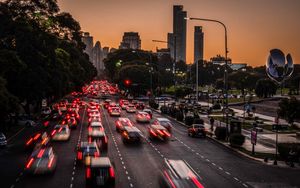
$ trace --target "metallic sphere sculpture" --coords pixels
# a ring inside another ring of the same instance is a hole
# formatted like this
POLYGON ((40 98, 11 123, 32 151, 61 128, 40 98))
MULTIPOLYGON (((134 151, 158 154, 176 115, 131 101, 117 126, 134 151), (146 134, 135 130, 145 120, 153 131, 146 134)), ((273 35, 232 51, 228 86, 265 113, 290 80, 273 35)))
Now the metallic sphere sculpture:
POLYGON ((290 54, 289 54, 285 57, 284 53, 281 50, 277 49, 271 49, 270 52, 268 59, 267 58, 266 69, 267 75, 273 80, 277 82, 279 84, 281 84, 292 75, 294 68, 294 66, 292 58, 290 54))

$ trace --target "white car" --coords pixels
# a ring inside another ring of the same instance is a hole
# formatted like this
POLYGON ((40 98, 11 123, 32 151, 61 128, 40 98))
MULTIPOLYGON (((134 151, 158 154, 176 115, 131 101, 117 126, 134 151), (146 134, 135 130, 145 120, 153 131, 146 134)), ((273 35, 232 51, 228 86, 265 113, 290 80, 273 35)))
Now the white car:
POLYGON ((71 133, 69 126, 67 125, 61 125, 63 126, 56 127, 53 131, 51 135, 52 135, 52 140, 57 141, 66 141, 70 139, 70 131, 71 133))
POLYGON ((136 113, 136 121, 138 122, 149 123, 151 118, 149 114, 147 112, 139 111, 136 113))

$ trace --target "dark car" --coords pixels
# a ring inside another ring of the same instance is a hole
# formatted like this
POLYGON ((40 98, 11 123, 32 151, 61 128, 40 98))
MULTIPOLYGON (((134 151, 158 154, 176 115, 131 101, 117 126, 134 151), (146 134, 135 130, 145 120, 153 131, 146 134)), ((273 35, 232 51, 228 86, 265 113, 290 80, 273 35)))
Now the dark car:
POLYGON ((188 130, 188 135, 192 137, 196 137, 197 136, 202 137, 206 137, 206 132, 207 132, 204 126, 205 125, 199 124, 193 124, 188 130))
POLYGON ((136 109, 141 110, 142 110, 146 107, 145 106, 143 102, 139 102, 135 105, 136 107, 136 109))
POLYGON ((77 159, 78 161, 82 161, 85 165, 90 165, 91 159, 91 157, 98 157, 100 156, 100 152, 98 148, 96 143, 94 142, 81 142, 79 146, 78 148, 77 146, 77 159))
POLYGON ((0 147, 5 147, 7 145, 7 141, 5 136, 1 131, 0 134, 0 147))
POLYGON ((135 127, 130 127, 128 126, 124 128, 124 130, 121 135, 122 135, 122 139, 123 143, 140 143, 141 139, 141 131, 135 127))
POLYGON ((115 183, 115 171, 113 166, 109 158, 107 157, 91 157, 90 162, 90 164, 86 166, 86 175, 85 173, 86 178, 86 182, 87 186, 96 187, 114 187, 115 183))
POLYGON ((161 173, 160 177, 159 178, 159 187, 164 188, 204 188, 204 187, 201 183, 199 175, 195 172, 187 162, 182 160, 176 160, 166 159, 165 162, 165 167, 161 173))
POLYGON ((148 129, 149 129, 149 138, 152 139, 168 140, 171 136, 171 135, 166 128, 161 125, 157 124, 154 124, 150 125, 148 129))

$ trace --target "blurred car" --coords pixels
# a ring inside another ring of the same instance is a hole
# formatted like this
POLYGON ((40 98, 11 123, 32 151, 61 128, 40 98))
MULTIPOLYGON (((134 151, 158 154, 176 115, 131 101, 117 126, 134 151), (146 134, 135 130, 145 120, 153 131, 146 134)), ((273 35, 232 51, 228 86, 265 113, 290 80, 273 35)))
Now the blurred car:
POLYGON ((159 178, 159 187, 166 188, 204 188, 204 187, 201 183, 199 175, 195 172, 187 162, 183 160, 177 160, 165 159, 165 168, 162 172, 159 178))
POLYGON ((43 107, 41 110, 41 115, 44 116, 50 115, 51 113, 52 112, 50 107, 43 107))
POLYGON ((36 146, 37 145, 41 146, 45 146, 50 143, 50 138, 47 133, 48 132, 45 132, 41 133, 36 133, 29 137, 31 138, 27 139, 26 143, 25 144, 25 149, 28 150, 34 149, 36 146))
POLYGON ((0 147, 5 147, 7 144, 6 136, 1 132, 0 133, 0 147))
POLYGON ((158 124, 163 126, 163 127, 167 128, 168 131, 171 132, 173 126, 170 120, 166 118, 156 118, 154 122, 154 124, 158 124))
POLYGON ((111 101, 110 99, 106 99, 104 102, 104 108, 107 109, 108 108, 111 101))
POLYGON ((136 127, 131 127, 128 126, 124 127, 124 130, 121 135, 122 137, 123 144, 124 143, 140 143, 141 139, 141 131, 136 127))
POLYGON ((136 111, 136 109, 134 105, 133 104, 129 104, 128 106, 127 104, 126 111, 128 113, 135 113, 136 111))
POLYGON ((202 137, 206 137, 206 132, 207 132, 204 126, 205 125, 199 124, 192 124, 192 125, 188 130, 188 135, 192 137, 198 136, 202 137))
POLYGON ((88 120, 89 123, 94 122, 101 122, 102 121, 100 116, 93 116, 95 117, 90 117, 88 120))
POLYGON ((146 107, 145 106, 143 102, 137 102, 136 106, 135 104, 136 109, 141 110, 142 110, 146 107))
POLYGON ((71 133, 69 126, 67 125, 58 125, 60 126, 56 126, 54 130, 53 130, 51 134, 52 136, 52 140, 55 141, 68 141, 70 138, 70 131, 71 133))
POLYGON ((91 159, 91 157, 98 157, 100 156, 100 152, 95 142, 90 142, 92 143, 86 142, 81 142, 79 146, 77 148, 77 159, 78 161, 82 161, 85 165, 90 165, 91 159))
POLYGON ((171 135, 166 128, 161 125, 157 124, 154 124, 150 125, 148 129, 149 131, 149 138, 152 139, 168 140, 171 136, 171 135))
POLYGON ((86 184, 92 187, 111 187, 115 185, 115 171, 113 166, 109 158, 107 157, 91 157, 90 161, 90 165, 86 166, 86 172, 85 177, 86 175, 86 184))
POLYGON ((152 119, 153 113, 151 109, 145 108, 147 109, 145 109, 142 111, 148 113, 151 119, 152 119))
POLYGON ((131 119, 125 118, 118 118, 118 120, 116 122, 116 130, 117 132, 121 132, 123 131, 125 127, 129 126, 132 127, 133 125, 131 121, 129 120, 131 119))
POLYGON ((129 101, 127 100, 121 100, 119 104, 120 104, 120 106, 124 111, 126 108, 126 107, 129 103, 129 101))
POLYGON ((109 107, 109 112, 110 116, 121 116, 121 109, 118 107, 111 107, 110 109, 109 107))
POLYGON ((88 131, 95 129, 102 130, 104 130, 104 128, 101 121, 92 121, 89 125, 88 131))
POLYGON ((145 123, 149 123, 151 118, 149 114, 147 112, 139 111, 138 111, 135 116, 137 122, 145 123))
POLYGON ((131 104, 135 105, 139 102, 137 100, 132 100, 131 104))
POLYGON ((35 149, 29 158, 25 167, 25 172, 32 174, 42 174, 53 173, 55 170, 57 162, 57 157, 55 153, 54 152, 52 147, 45 147, 47 148, 43 148, 36 150, 35 149))
POLYGON ((106 151, 108 146, 108 140, 104 130, 102 126, 102 128, 98 127, 94 127, 94 128, 89 127, 88 135, 88 139, 89 143, 94 142, 96 143, 98 148, 103 151, 106 151))
POLYGON ((109 111, 113 108, 119 106, 114 102, 110 102, 107 109, 109 111))

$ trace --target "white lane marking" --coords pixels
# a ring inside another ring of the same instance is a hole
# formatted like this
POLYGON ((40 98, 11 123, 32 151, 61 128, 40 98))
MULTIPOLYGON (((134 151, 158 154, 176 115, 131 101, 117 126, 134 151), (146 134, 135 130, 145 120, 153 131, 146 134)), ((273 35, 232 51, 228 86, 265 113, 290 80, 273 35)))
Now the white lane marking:
POLYGON ((244 182, 242 185, 247 188, 248 187, 244 182))
POLYGON ((219 170, 223 170, 223 168, 221 167, 219 167, 219 170))
POLYGON ((232 174, 228 172, 228 171, 224 172, 228 175, 230 175, 232 174))
POLYGON ((14 188, 15 186, 16 185, 11 185, 11 187, 9 188, 14 188))
POLYGON ((237 181, 239 181, 239 179, 235 177, 233 178, 237 181))
POLYGON ((212 165, 216 166, 215 162, 214 164, 213 162, 212 165))

